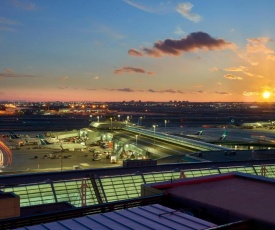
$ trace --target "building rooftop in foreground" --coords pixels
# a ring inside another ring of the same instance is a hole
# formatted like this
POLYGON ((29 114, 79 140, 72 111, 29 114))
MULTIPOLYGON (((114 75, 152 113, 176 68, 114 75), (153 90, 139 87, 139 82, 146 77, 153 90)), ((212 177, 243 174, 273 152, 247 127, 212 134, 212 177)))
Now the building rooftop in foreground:
MULTIPOLYGON (((100 214, 104 215, 109 212, 157 204, 179 211, 183 210, 192 212, 195 217, 219 225, 230 223, 240 220, 246 222, 246 228, 238 228, 251 230, 251 216, 238 214, 236 219, 235 211, 225 211, 230 208, 221 206, 217 211, 220 215, 208 217, 209 211, 215 210, 216 205, 225 201, 234 199, 236 205, 240 204, 238 199, 242 202, 242 196, 247 196, 247 202, 258 202, 250 209, 257 209, 266 212, 272 210, 272 207, 266 205, 274 193, 275 164, 275 160, 259 160, 255 161, 225 162, 208 162, 187 164, 171 164, 140 167, 119 167, 99 169, 78 170, 44 173, 46 172, 16 175, 4 175, 0 176, 1 191, 5 193, 11 192, 20 197, 20 216, 0 220, 0 229, 14 229, 26 226, 31 226, 81 217, 100 214), (177 185, 190 189, 188 195, 197 194, 198 197, 213 199, 213 205, 206 203, 203 207, 195 204, 202 204, 207 201, 196 201, 194 197, 186 196, 185 203, 181 205, 181 192, 177 192, 177 185), (218 187, 222 180, 215 180, 220 183, 207 185, 212 181, 208 178, 227 178, 229 173, 233 173, 234 177, 225 181, 232 181, 231 188, 223 185, 218 187), (155 191, 148 196, 143 196, 142 185, 155 191), (247 185, 240 187, 233 184, 244 180, 252 186, 247 185), (187 187, 188 183, 193 186, 197 184, 198 188, 193 192, 191 187, 187 187), (171 196, 162 195, 168 192, 171 196), (214 187, 221 190, 214 191, 214 187), (187 184, 181 186, 183 182, 187 184)), ((232 228, 222 228, 218 225, 218 229, 234 229, 232 228)), ((273 201, 269 203, 275 207, 273 201)))
POLYGON ((130 229, 159 229, 163 230, 168 229, 194 229, 192 230, 206 229, 217 226, 217 225, 183 213, 158 204, 151 205, 138 207, 100 214, 91 215, 72 219, 38 225, 26 227, 19 228, 18 230, 40 230, 44 229, 53 230, 57 229, 61 230, 74 229, 91 229, 102 230, 113 229, 117 230, 130 229))
POLYGON ((181 179, 176 181, 159 183, 151 186, 154 188, 165 190, 165 194, 169 196, 169 203, 173 204, 180 207, 183 205, 192 209, 193 210, 199 210, 211 219, 227 223, 246 220, 252 220, 261 229, 275 229, 275 220, 274 216, 275 208, 275 201, 274 197, 275 191, 275 180, 273 179, 250 175, 242 173, 228 173, 230 174, 214 175, 196 178, 186 179, 181 179))

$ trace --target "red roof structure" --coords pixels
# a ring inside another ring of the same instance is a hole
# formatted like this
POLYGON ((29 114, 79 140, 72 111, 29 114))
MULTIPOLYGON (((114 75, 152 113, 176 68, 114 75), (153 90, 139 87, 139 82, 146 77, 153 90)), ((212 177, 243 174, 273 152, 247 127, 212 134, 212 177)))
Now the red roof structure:
POLYGON ((176 205, 188 207, 194 210, 200 210, 210 216, 217 220, 228 223, 236 221, 247 220, 253 220, 258 226, 264 226, 264 229, 275 229, 275 201, 274 197, 275 191, 275 180, 258 176, 254 176, 242 173, 231 173, 229 174, 217 175, 188 179, 181 179, 176 181, 159 183, 152 186, 154 188, 165 190, 165 194, 169 197, 169 203, 173 203, 176 205))

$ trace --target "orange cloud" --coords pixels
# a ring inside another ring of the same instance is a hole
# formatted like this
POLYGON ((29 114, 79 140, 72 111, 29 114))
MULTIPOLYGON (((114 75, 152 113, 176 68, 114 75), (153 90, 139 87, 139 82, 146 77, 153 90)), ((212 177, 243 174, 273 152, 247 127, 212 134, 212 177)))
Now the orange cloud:
POLYGON ((220 70, 216 67, 211 67, 213 68, 209 68, 209 71, 214 72, 220 70))
POLYGON ((275 61, 275 55, 268 55, 267 58, 268 60, 275 61))
POLYGON ((224 78, 231 80, 242 80, 242 77, 234 76, 230 74, 226 74, 225 76, 224 74, 224 78))
POLYGON ((254 96, 257 95, 255 96, 259 95, 259 92, 248 92, 244 91, 243 94, 245 96, 254 96))
POLYGON ((274 51, 265 46, 265 42, 266 43, 273 40, 269 39, 271 38, 265 37, 262 37, 258 38, 248 38, 247 40, 249 43, 246 48, 248 53, 254 53, 261 52, 267 54, 273 54, 274 52, 274 51))
POLYGON ((130 49, 128 52, 128 55, 133 56, 144 56, 142 53, 134 49, 130 49))
POLYGON ((239 67, 230 67, 223 69, 226 71, 239 72, 243 72, 246 68, 247 67, 241 66, 239 67))

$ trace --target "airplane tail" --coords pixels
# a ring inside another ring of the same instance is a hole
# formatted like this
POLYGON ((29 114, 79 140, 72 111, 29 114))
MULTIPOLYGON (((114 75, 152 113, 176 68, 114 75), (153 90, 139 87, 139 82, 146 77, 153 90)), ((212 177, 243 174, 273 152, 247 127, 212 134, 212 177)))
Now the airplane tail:
POLYGON ((11 131, 9 131, 10 135, 10 139, 17 139, 20 137, 18 135, 11 131))
POLYGON ((230 117, 229 124, 232 125, 238 125, 236 124, 240 122, 237 122, 235 118, 234 117, 230 117))
POLYGON ((43 145, 49 145, 51 143, 48 142, 46 142, 48 141, 44 139, 40 137, 39 136, 40 140, 40 144, 43 145))
POLYGON ((226 131, 224 131, 224 132, 220 138, 218 139, 221 140, 225 140, 227 133, 226 135, 226 131))
POLYGON ((42 134, 38 134, 37 137, 41 139, 44 139, 44 136, 42 134))
POLYGON ((202 130, 201 130, 197 132, 196 135, 201 136, 203 132, 202 130))

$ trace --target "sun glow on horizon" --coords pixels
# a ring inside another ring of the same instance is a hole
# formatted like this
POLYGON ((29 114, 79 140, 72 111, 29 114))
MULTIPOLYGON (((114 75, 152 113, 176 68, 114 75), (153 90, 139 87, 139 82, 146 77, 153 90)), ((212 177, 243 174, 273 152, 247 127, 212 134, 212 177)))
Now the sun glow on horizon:
POLYGON ((268 99, 271 95, 272 94, 268 91, 264 91, 262 94, 263 98, 268 99))

